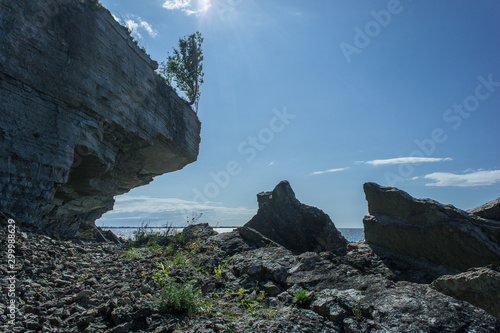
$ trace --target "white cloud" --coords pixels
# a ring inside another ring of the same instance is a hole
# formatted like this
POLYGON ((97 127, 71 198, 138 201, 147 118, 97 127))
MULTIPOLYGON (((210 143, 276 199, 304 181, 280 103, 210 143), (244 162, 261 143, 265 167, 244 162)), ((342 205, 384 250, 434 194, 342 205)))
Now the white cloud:
POLYGON ((153 28, 151 24, 144 20, 143 20, 139 17, 137 18, 129 18, 125 20, 118 20, 118 21, 132 31, 132 35, 137 38, 140 39, 142 38, 142 32, 144 31, 149 34, 152 38, 156 37, 158 32, 153 28))
POLYGON ((426 184, 426 186, 454 186, 463 187, 482 186, 486 186, 493 185, 500 182, 500 170, 492 170, 490 171, 478 171, 470 173, 464 174, 457 174, 441 172, 437 172, 424 176, 425 180, 426 179, 434 180, 436 182, 432 183, 426 184))
POLYGON ((344 167, 346 168, 338 168, 321 171, 317 171, 309 174, 312 175, 316 175, 328 173, 332 173, 337 172, 344 171, 350 168, 348 167, 344 167))
POLYGON ((189 0, 166 0, 163 4, 162 6, 167 9, 170 10, 175 10, 187 8, 190 4, 191 1, 189 0))
POLYGON ((152 38, 156 37, 157 33, 157 31, 153 29, 151 25, 148 22, 144 21, 140 21, 140 25, 152 38))
POLYGON ((192 0, 165 0, 162 6, 168 10, 180 10, 184 12, 189 15, 198 14, 202 13, 207 11, 211 6, 210 0, 198 0, 195 5, 192 0))
POLYGON ((451 158, 440 158, 420 157, 399 157, 401 158, 383 159, 374 160, 363 162, 366 164, 368 164, 376 166, 392 164, 418 163, 440 162, 443 161, 450 161, 453 159, 451 158))
POLYGON ((168 222, 178 225, 185 224, 186 220, 192 216, 193 212, 204 213, 200 222, 207 222, 211 225, 237 225, 245 223, 255 214, 255 210, 243 207, 223 207, 216 203, 210 202, 201 203, 174 198, 156 198, 145 196, 133 197, 135 196, 118 196, 116 200, 113 210, 105 214, 99 221, 98 225, 110 225, 117 226, 130 225, 139 226, 143 221, 150 222, 151 226, 161 226, 168 222))

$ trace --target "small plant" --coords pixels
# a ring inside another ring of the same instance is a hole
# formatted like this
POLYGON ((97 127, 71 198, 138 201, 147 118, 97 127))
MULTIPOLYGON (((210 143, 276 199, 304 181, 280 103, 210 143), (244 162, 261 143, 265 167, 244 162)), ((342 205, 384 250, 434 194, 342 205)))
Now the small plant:
POLYGON ((168 260, 167 265, 169 268, 174 269, 179 269, 188 266, 188 260, 185 255, 181 252, 177 252, 171 260, 168 260))
POLYGON ((218 267, 214 268, 214 271, 217 282, 220 282, 223 276, 225 268, 227 268, 227 264, 221 265, 219 263, 218 267))
POLYGON ((143 257, 144 255, 144 253, 138 249, 133 247, 123 253, 123 257, 131 259, 139 259, 143 257))
POLYGON ((208 300, 204 300, 204 301, 200 303, 199 309, 202 313, 211 314, 213 310, 213 303, 212 303, 208 300))
POLYGON ((182 232, 178 232, 170 236, 170 240, 174 243, 180 245, 184 245, 189 242, 190 238, 190 235, 186 233, 182 232))
POLYGON ((362 304, 359 300, 357 303, 356 301, 355 309, 354 307, 353 313, 355 317, 355 319, 359 321, 362 320, 362 304))
POLYGON ((246 293, 249 293, 249 290, 245 290, 244 288, 238 288, 240 289, 236 292, 232 292, 231 295, 232 296, 238 296, 242 295, 246 293))
POLYGON ((256 302, 256 301, 251 300, 246 298, 244 298, 240 300, 240 303, 241 307, 247 308, 249 309, 253 307, 256 302))
POLYGON ((261 302, 265 300, 266 295, 265 291, 260 291, 257 293, 256 300, 259 302, 261 302))
POLYGON ((188 226, 189 225, 196 224, 197 221, 202 217, 203 213, 197 213, 193 212, 191 218, 187 217, 186 217, 188 226))
POLYGON ((295 303, 299 305, 300 306, 304 306, 310 300, 310 296, 307 293, 303 288, 299 288, 294 294, 295 299, 295 303))
POLYGON ((163 287, 158 296, 154 302, 155 305, 160 312, 173 312, 190 314, 196 312, 200 305, 200 298, 201 290, 195 289, 191 283, 185 283, 180 285, 172 281, 170 281, 167 285, 163 287))
POLYGON ((159 264, 160 268, 160 271, 158 272, 152 277, 155 282, 157 283, 160 288, 164 288, 168 283, 169 279, 168 269, 162 263, 159 264))
POLYGON ((83 4, 86 3, 90 5, 93 10, 94 10, 98 9, 102 7, 102 4, 97 0, 79 0, 79 2, 83 4))

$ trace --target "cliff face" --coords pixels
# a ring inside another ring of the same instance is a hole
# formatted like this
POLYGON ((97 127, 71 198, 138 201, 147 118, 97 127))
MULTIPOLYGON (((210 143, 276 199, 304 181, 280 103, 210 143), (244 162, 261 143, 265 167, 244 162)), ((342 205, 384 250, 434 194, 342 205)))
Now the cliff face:
POLYGON ((116 22, 107 10, 74 0, 22 1, 0 0, 0 159, 0 210, 11 213, 21 222, 27 222, 59 235, 68 236, 75 234, 81 222, 93 223, 105 212, 112 209, 115 195, 126 193, 131 189, 151 182, 154 176, 177 170, 196 160, 199 148, 201 124, 192 109, 153 72, 158 66, 131 41, 125 29, 116 22))

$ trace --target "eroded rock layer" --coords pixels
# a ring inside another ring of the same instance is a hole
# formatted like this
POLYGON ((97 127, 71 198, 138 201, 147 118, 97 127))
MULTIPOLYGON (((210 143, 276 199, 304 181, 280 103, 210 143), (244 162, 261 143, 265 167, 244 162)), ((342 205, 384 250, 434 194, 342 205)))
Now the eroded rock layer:
POLYGON ((485 219, 456 208, 450 205, 444 205, 430 199, 415 199, 407 193, 396 188, 380 186, 374 183, 364 183, 364 189, 368 206, 369 216, 365 216, 363 220, 366 241, 397 254, 408 255, 415 258, 420 258, 433 264, 443 266, 455 271, 464 271, 472 267, 485 266, 489 264, 500 265, 500 221, 485 219))
POLYGON ((148 184, 155 176, 180 169, 197 159, 200 140, 200 123, 193 110, 154 73, 157 66, 130 38, 125 29, 115 21, 109 11, 87 1, 62 0, 40 1, 12 1, 0 0, 0 7, 0 142, 0 210, 11 213, 21 222, 27 222, 59 235, 68 236, 74 235, 82 221, 92 223, 105 212, 112 209, 115 195, 125 193, 135 187, 148 184))

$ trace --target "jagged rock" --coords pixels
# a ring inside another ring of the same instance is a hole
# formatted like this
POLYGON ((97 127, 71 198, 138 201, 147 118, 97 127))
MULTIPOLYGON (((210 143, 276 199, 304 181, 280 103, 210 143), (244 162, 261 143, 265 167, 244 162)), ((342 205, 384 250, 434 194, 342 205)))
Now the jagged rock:
MULTIPOLYGON (((144 257, 132 259, 122 255, 128 246, 109 243, 61 241, 22 229, 16 241, 16 255, 23 267, 17 270, 17 314, 15 327, 6 323, 8 288, 0 288, 0 332, 25 332, 31 328, 49 332, 107 332, 111 331, 150 332, 210 332, 218 331, 269 332, 495 332, 500 329, 500 321, 469 303, 454 299, 433 289, 429 285, 401 281, 395 282, 380 258, 361 242, 350 244, 347 254, 330 252, 294 254, 280 246, 255 247, 246 243, 238 232, 234 232, 210 237, 207 241, 209 246, 187 254, 195 280, 206 285, 215 279, 213 273, 199 267, 213 267, 218 263, 210 261, 219 255, 225 260, 223 276, 217 286, 203 289, 203 304, 211 304, 210 311, 205 310, 188 317, 171 313, 158 313, 151 296, 156 294, 158 286, 151 277, 158 271, 158 263, 173 260, 173 254, 151 252, 144 257), (294 295, 299 288, 304 288, 311 301, 298 308, 294 295), (229 257, 225 250, 238 252, 229 257), (301 265, 302 269, 290 270, 297 265, 301 265), (262 296, 262 291, 268 291, 269 295, 262 296), (278 297, 268 297, 277 293, 278 297)), ((168 271, 172 277, 189 278, 179 275, 181 269, 168 271)), ((6 239, 8 229, 0 226, 0 239, 6 239)), ((0 275, 7 275, 7 265, 0 265, 0 275)))
POLYGON ((259 207, 257 214, 248 222, 244 226, 255 230, 264 236, 295 253, 300 253, 309 251, 340 250, 345 249, 347 242, 334 225, 326 213, 315 207, 308 206, 301 203, 297 200, 293 191, 288 181, 281 181, 272 192, 262 192, 257 195, 259 207))
MULTIPOLYGON (((278 300, 284 304, 293 304, 294 294, 300 286, 315 293, 308 307, 328 321, 339 326, 339 332, 405 332, 409 331, 424 332, 467 331, 488 332, 500 329, 500 322, 485 312, 463 301, 457 300, 434 290, 427 284, 402 281, 394 282, 398 278, 385 267, 384 261, 375 254, 365 243, 352 243, 348 249, 348 253, 334 254, 330 252, 324 252, 320 254, 308 252, 297 256, 281 247, 270 246, 243 251, 232 256, 228 268, 235 272, 235 282, 239 284, 252 281, 266 281, 265 285, 271 283, 285 290, 277 296, 278 300), (278 279, 284 268, 288 274, 278 279)), ((241 238, 236 232, 230 237, 241 238)), ((253 284, 249 283, 247 289, 253 284)))
POLYGON ((491 201, 485 204, 470 210, 468 210, 468 212, 474 214, 483 218, 496 220, 500 222, 500 198, 491 201))
POLYGON ((254 229, 246 226, 243 226, 236 229, 236 230, 242 238, 252 243, 257 247, 275 246, 279 246, 278 244, 263 235, 254 229))
POLYGON ((234 263, 231 268, 237 277, 247 277, 246 281, 250 282, 259 281, 273 281, 282 285, 287 285, 288 269, 292 266, 293 258, 292 253, 282 247, 277 247, 269 250, 271 248, 261 248, 240 253, 234 255, 233 258, 234 263))
POLYGON ((435 289, 454 298, 466 301, 483 309, 500 319, 500 267, 492 265, 488 267, 472 268, 466 272, 455 275, 448 275, 442 276, 433 282, 432 285, 435 289))
MULTIPOLYGON (((500 322, 482 310, 471 305, 466 302, 456 300, 431 289, 428 285, 421 285, 401 282, 397 284, 392 288, 382 289, 378 292, 369 293, 359 300, 353 311, 361 310, 361 317, 373 320, 382 332, 497 332, 500 328, 500 322)), ((352 316, 346 320, 353 320, 352 316)), ((345 320, 343 325, 348 326, 345 320)), ((353 330, 359 332, 364 330, 353 330)))
POLYGON ((369 244, 377 246, 392 252, 426 260, 435 265, 441 265, 457 271, 464 271, 471 267, 484 266, 490 264, 500 264, 500 222, 484 219, 456 208, 451 205, 444 205, 429 199, 415 199, 405 192, 392 187, 385 187, 372 183, 364 183, 364 189, 370 215, 363 218, 365 239, 369 244))
POLYGON ((42 1, 10 1, 0 0, 0 98, 0 209, 15 215, 19 223, 28 222, 59 235, 72 236, 76 234, 82 221, 92 223, 105 212, 113 208, 114 196, 151 182, 155 176, 180 169, 197 159, 200 140, 200 123, 195 113, 155 72, 157 65, 132 41, 125 28, 115 21, 109 11, 89 1, 54 0, 49 3, 42 1))

